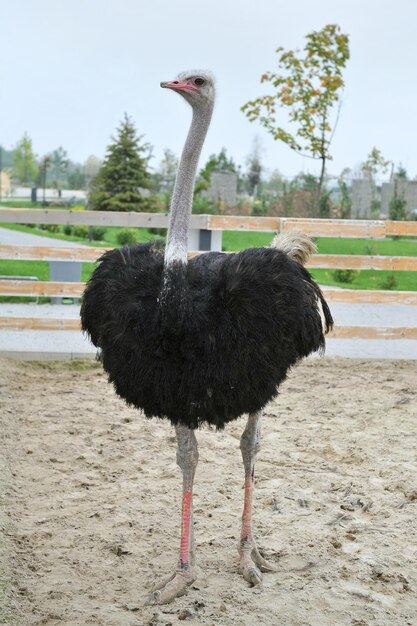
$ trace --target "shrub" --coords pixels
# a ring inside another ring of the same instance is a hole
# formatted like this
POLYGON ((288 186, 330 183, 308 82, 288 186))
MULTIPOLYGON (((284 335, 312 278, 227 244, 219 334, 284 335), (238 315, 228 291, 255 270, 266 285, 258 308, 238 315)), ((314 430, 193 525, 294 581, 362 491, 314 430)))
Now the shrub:
POLYGON ((394 220, 405 220, 407 216, 407 202, 405 198, 398 194, 396 186, 395 185, 394 191, 394 195, 391 199, 389 203, 389 219, 394 220))
POLYGON ((265 216, 267 213, 267 208, 265 203, 261 201, 257 200, 256 200, 253 205, 252 210, 252 215, 255 216, 265 216))
POLYGON ((93 226, 91 229, 90 233, 93 240, 100 241, 104 239, 104 236, 106 232, 106 228, 102 227, 93 226))
POLYGON ((370 245, 368 244, 364 246, 364 253, 367 255, 374 255, 377 253, 377 249, 376 246, 370 245))
POLYGON ((379 216, 381 212, 381 204, 380 200, 374 199, 371 203, 371 218, 374 219, 378 219, 379 216))
POLYGON ((358 273, 357 270, 347 269, 337 269, 332 272, 332 275, 335 281, 346 284, 354 282, 355 279, 358 273))
POLYGON ((156 227, 151 227, 147 230, 149 230, 149 233, 165 238, 166 237, 167 229, 168 228, 156 227))
POLYGON ((67 224, 65 226, 64 224, 63 230, 64 234, 68 236, 72 235, 73 229, 71 225, 67 224))
POLYGON ((136 232, 131 229, 122 229, 116 236, 116 240, 118 244, 122 246, 125 245, 132 245, 136 243, 137 239, 136 232))
POLYGON ((380 283, 380 287, 385 290, 392 290, 397 288, 398 286, 398 282, 396 278, 393 274, 389 274, 380 283))
POLYGON ((41 229, 46 231, 48 232, 55 233, 59 232, 59 226, 56 224, 41 224, 40 227, 41 229))
POLYGON ((195 195, 193 202, 193 206, 192 213, 195 214, 214 214, 217 212, 215 206, 205 197, 199 195, 195 195))
POLYGON ((88 238, 88 227, 84 225, 77 225, 79 226, 74 226, 72 230, 72 234, 76 237, 83 238, 88 238))

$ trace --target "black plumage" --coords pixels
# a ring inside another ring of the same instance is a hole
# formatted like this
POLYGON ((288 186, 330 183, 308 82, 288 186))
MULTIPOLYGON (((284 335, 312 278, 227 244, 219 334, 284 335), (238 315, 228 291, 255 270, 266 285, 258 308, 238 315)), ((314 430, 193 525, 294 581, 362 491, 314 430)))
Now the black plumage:
POLYGON ((118 394, 130 404, 142 409, 147 417, 159 417, 194 428, 205 422, 220 428, 240 415, 259 411, 275 396, 290 367, 305 355, 324 349, 324 334, 319 303, 324 315, 326 332, 332 324, 331 314, 318 286, 304 267, 277 248, 248 249, 235 254, 212 252, 195 257, 186 264, 178 262, 164 269, 164 251, 154 243, 107 251, 102 257, 85 290, 81 311, 82 327, 100 350, 103 365, 118 394))

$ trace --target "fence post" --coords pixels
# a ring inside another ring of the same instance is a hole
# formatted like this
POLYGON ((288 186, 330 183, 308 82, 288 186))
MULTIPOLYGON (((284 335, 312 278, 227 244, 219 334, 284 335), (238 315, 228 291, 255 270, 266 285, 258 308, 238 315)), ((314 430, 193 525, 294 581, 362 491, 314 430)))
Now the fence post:
POLYGON ((194 229, 189 229, 189 240, 188 249, 191 251, 222 251, 222 230, 194 229))
MULTIPOLYGON (((63 261, 49 261, 50 271, 50 281, 57 282, 81 282, 81 270, 82 266, 81 262, 71 261, 73 262, 63 261)), ((63 297, 53 297, 50 301, 54 304, 63 304, 63 297)), ((73 303, 78 303, 79 298, 72 298, 73 303)))

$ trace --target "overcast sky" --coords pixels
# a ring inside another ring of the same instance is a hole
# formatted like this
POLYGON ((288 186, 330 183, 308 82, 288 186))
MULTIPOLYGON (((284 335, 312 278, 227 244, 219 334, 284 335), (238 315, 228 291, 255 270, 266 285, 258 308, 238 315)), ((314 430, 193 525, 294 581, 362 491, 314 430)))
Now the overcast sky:
POLYGON ((268 91, 258 80, 265 70, 274 68, 277 47, 292 48, 304 45, 304 35, 329 23, 336 23, 350 36, 351 58, 345 71, 346 85, 340 119, 331 150, 334 158, 328 169, 335 174, 345 167, 355 167, 376 145, 387 159, 403 164, 411 177, 417 176, 417 5, 416 0, 351 0, 343 2, 336 0, 206 0, 71 0, 0 0, 1 61, 0 66, 0 144, 7 148, 13 147, 26 130, 32 139, 36 153, 40 156, 62 145, 68 152, 71 159, 83 162, 91 153, 102 158, 112 133, 126 111, 133 119, 139 131, 155 147, 153 165, 157 166, 165 147, 180 153, 190 118, 188 106, 178 95, 159 88, 159 81, 173 79, 179 71, 192 68, 211 69, 217 78, 218 95, 215 113, 201 160, 224 147, 243 168, 256 134, 263 145, 263 159, 266 170, 279 169, 284 175, 292 176, 301 171, 319 171, 316 163, 296 155, 286 146, 274 141, 261 126, 247 121, 239 108, 248 100, 268 91))

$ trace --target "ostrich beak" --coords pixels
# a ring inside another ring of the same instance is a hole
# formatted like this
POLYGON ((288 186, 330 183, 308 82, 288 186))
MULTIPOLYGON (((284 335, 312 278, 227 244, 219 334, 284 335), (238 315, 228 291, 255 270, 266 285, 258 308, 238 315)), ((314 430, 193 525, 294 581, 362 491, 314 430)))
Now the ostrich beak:
POLYGON ((198 88, 186 83, 183 83, 177 80, 173 80, 175 81, 164 81, 160 83, 161 88, 166 88, 171 89, 175 91, 189 91, 197 93, 199 93, 199 89, 198 88))

